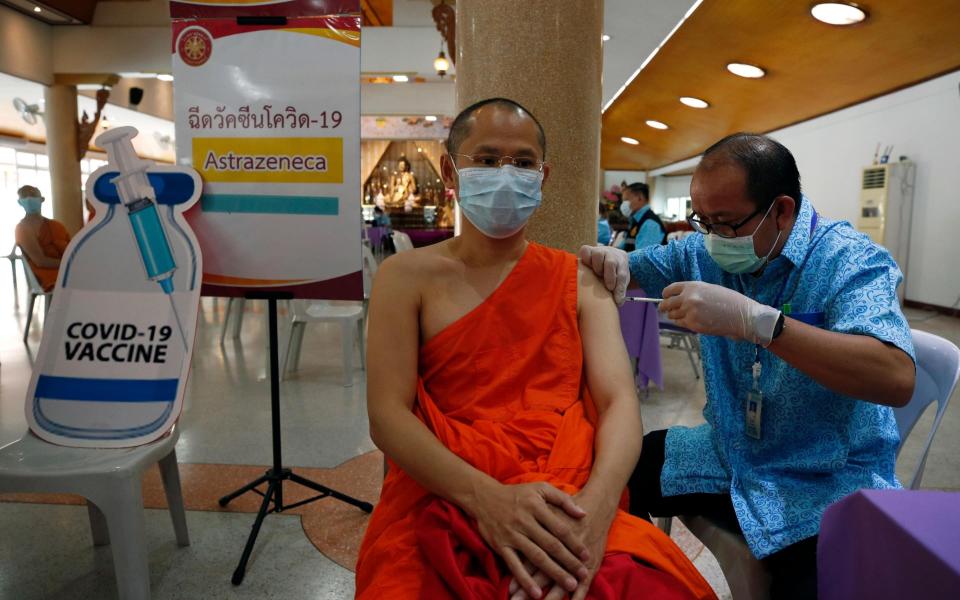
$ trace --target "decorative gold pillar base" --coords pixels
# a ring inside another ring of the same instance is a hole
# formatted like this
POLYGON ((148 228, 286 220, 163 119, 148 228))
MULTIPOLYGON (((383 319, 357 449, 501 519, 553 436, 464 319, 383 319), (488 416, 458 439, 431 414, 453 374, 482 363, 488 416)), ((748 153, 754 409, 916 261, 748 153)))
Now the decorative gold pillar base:
POLYGON ((579 0, 573 3, 549 0, 457 0, 457 105, 459 110, 479 100, 498 96, 512 99, 527 107, 544 126, 547 143, 546 159, 553 169, 545 186, 543 204, 533 217, 527 230, 529 239, 564 250, 576 251, 580 245, 596 243, 596 223, 599 198, 599 146, 600 142, 603 0, 579 0))
POLYGON ((61 222, 73 236, 83 225, 83 205, 80 164, 77 149, 77 125, 78 107, 76 86, 72 85, 55 84, 45 88, 45 117, 50 176, 54 218, 61 222))

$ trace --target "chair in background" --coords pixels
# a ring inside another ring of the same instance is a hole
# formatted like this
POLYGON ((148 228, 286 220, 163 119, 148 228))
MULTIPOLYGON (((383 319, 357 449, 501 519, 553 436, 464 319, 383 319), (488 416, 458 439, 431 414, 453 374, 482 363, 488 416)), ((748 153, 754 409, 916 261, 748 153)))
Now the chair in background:
POLYGON ((361 361, 361 368, 365 370, 365 335, 367 307, 373 278, 377 269, 377 263, 370 249, 361 245, 362 253, 364 298, 362 302, 354 304, 342 303, 335 304, 325 301, 315 301, 311 302, 300 300, 293 302, 293 313, 290 333, 280 372, 283 377, 299 368, 304 333, 307 322, 330 322, 339 323, 341 327, 341 344, 343 367, 343 386, 348 387, 353 385, 354 334, 358 335, 361 361))
POLYGON ((44 315, 49 311, 52 292, 45 292, 32 270, 32 268, 24 255, 21 247, 20 252, 21 256, 20 260, 28 290, 27 313, 27 319, 24 329, 23 342, 27 344, 31 324, 33 320, 34 309, 36 298, 42 296, 44 299, 44 315))
POLYGON ((413 250, 414 246, 409 235, 400 231, 393 231, 392 235, 395 248, 396 248, 396 252, 400 252, 404 251, 413 250))
POLYGON ((916 381, 913 395, 909 403, 903 407, 894 410, 901 441, 897 451, 898 457, 906 440, 926 408, 936 400, 937 409, 932 426, 928 435, 917 466, 909 484, 909 489, 919 489, 929 451, 954 389, 960 376, 960 349, 950 341, 927 332, 911 329, 917 364, 916 381))
POLYGON ((659 323, 660 335, 667 338, 669 342, 669 348, 674 349, 680 349, 686 352, 696 379, 700 379, 700 372, 697 365, 700 359, 700 343, 698 334, 690 330, 677 325, 664 315, 661 314, 659 323))
POLYGON ((21 439, 0 448, 0 493, 68 493, 81 495, 88 500, 88 512, 94 544, 98 546, 111 544, 118 594, 121 599, 146 600, 150 599, 150 587, 144 513, 141 484, 143 472, 154 463, 158 462, 178 545, 189 546, 189 540, 175 450, 179 430, 175 427, 167 436, 150 444, 137 447, 118 449, 94 449, 65 447, 45 442, 28 431, 21 439))
POLYGON ((18 295, 18 279, 16 273, 16 262, 22 258, 18 247, 15 243, 10 253, 2 258, 8 258, 10 262, 12 276, 14 303, 17 307, 19 300, 18 295))
MULTIPOLYGON (((917 361, 916 385, 912 397, 906 406, 894 409, 901 440, 898 455, 911 431, 926 408, 935 401, 938 405, 937 412, 909 487, 918 490, 928 453, 950 398, 960 376, 960 349, 950 341, 923 331, 911 330, 917 361)), ((763 564, 752 555, 741 533, 728 525, 703 516, 680 516, 680 520, 715 556, 729 584, 733 600, 766 600, 769 596, 769 575, 763 564)), ((659 519, 660 528, 669 534, 671 519, 659 519)))

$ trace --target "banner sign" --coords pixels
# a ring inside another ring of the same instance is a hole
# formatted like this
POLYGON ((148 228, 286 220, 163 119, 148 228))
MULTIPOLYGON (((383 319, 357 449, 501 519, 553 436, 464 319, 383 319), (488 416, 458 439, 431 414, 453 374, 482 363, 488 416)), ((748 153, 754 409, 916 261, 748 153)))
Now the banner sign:
POLYGON ((358 2, 336 1, 177 1, 170 2, 173 19, 173 62, 178 163, 193 165, 205 182, 200 205, 187 214, 204 253, 203 294, 237 297, 253 290, 289 291, 299 298, 362 299, 360 188, 359 114, 360 20, 358 15, 301 16, 321 9, 359 12, 358 2))
POLYGON ((65 251, 28 390, 26 414, 31 430, 44 440, 67 446, 112 448, 134 446, 151 442, 166 433, 180 415, 191 357, 200 296, 202 262, 196 239, 182 213, 198 201, 202 182, 192 169, 176 166, 153 166, 137 159, 129 140, 137 134, 133 127, 119 127, 102 134, 95 143, 108 149, 110 163, 94 172, 87 181, 86 196, 97 214, 72 240, 65 251), (117 161, 106 137, 111 136, 112 143, 124 146, 125 159, 117 161))

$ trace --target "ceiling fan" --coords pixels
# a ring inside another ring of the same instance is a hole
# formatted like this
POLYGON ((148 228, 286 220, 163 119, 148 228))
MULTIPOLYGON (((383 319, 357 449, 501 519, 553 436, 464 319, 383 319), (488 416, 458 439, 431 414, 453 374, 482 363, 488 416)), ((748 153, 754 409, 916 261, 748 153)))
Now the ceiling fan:
POLYGON ((16 97, 13 101, 14 108, 25 122, 30 125, 35 125, 38 121, 38 116, 43 116, 38 104, 29 104, 24 100, 22 98, 16 97))

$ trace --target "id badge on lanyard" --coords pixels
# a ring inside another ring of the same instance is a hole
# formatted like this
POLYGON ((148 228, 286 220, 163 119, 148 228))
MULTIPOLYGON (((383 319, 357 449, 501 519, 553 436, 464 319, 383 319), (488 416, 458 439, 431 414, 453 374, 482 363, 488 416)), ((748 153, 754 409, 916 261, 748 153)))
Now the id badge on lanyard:
POLYGON ((762 431, 762 416, 763 394, 760 388, 761 366, 759 358, 759 346, 757 355, 752 368, 752 385, 746 399, 745 424, 745 431, 748 436, 757 440, 761 439, 762 431))

